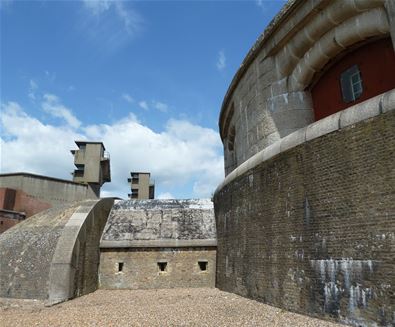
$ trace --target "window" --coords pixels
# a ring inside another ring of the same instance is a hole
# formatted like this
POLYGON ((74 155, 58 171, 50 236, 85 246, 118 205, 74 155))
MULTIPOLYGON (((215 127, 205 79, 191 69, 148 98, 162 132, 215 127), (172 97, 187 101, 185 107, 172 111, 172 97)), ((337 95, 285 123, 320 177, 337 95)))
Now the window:
POLYGON ((119 262, 118 265, 118 272, 122 272, 123 271, 124 263, 123 262, 119 262))
POLYGON ((165 261, 159 261, 161 262, 157 262, 158 268, 159 268, 159 272, 166 272, 167 266, 167 262, 165 261))
POLYGON ((85 165, 83 164, 75 164, 75 165, 77 169, 74 170, 74 177, 83 177, 84 175, 84 171, 85 165))
POLYGON ((137 173, 131 173, 132 181, 131 179, 132 184, 138 184, 139 182, 139 174, 137 173))
POLYGON ((208 262, 206 261, 198 261, 198 266, 199 264, 200 271, 207 271, 208 266, 208 262))
POLYGON ((344 102, 348 103, 352 102, 356 100, 362 95, 363 91, 363 87, 361 74, 358 65, 353 65, 353 66, 344 71, 341 75, 340 80, 341 85, 342 97, 344 102))
POLYGON ((129 195, 131 199, 134 199, 138 198, 138 189, 132 189, 131 191, 133 192, 129 195))

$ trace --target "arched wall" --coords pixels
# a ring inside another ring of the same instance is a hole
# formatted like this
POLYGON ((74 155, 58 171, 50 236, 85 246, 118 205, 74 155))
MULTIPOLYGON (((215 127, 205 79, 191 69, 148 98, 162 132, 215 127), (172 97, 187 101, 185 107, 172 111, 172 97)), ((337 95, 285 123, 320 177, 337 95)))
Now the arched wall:
POLYGON ((102 199, 100 200, 89 200, 61 205, 52 208, 31 217, 8 230, 0 236, 0 297, 13 298, 22 298, 47 300, 49 305, 94 291, 98 285, 99 245, 101 235, 114 199, 102 199))
POLYGON ((287 136, 259 152, 232 171, 217 189, 214 196, 214 204, 217 228, 217 262, 216 285, 219 289, 235 293, 292 311, 358 326, 392 326, 395 322, 393 314, 395 310, 393 299, 395 275, 393 249, 395 245, 395 203, 394 199, 395 175, 393 156, 395 149, 395 89, 318 121, 287 136))
POLYGON ((329 62, 355 44, 374 37, 392 36, 394 32, 393 5, 390 1, 381 0, 373 1, 369 0, 301 1, 296 0, 289 3, 262 35, 250 51, 236 74, 225 97, 221 110, 219 126, 224 146, 226 175, 256 153, 285 136, 313 122, 314 118, 311 94, 308 88, 313 79, 326 67, 329 62), (235 127, 234 153, 230 154, 227 146, 228 136, 231 124, 235 127))
POLYGON ((214 201, 217 229, 217 265, 216 286, 221 289, 255 299, 289 310, 359 326, 391 326, 395 324, 393 296, 395 229, 395 216, 394 198, 395 178, 393 165, 395 117, 395 88, 314 122, 314 107, 310 90, 313 84, 344 55, 358 46, 389 37, 394 48, 395 32, 395 1, 345 0, 295 0, 288 3, 250 50, 227 91, 220 114, 219 125, 225 153, 225 179, 215 192, 214 201), (234 134, 233 159, 227 146, 230 136, 234 134))

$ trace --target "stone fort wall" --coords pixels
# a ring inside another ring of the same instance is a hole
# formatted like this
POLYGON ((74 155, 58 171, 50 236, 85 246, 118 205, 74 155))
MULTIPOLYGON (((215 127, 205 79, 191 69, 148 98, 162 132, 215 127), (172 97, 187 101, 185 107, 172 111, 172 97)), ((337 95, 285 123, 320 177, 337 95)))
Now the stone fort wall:
POLYGON ((100 288, 109 289, 151 289, 170 288, 209 287, 215 287, 216 247, 194 247, 189 247, 139 248, 101 249, 100 268, 99 274, 100 284, 100 288), (158 263, 166 263, 166 266, 162 272, 158 266, 158 263), (119 263, 123 264, 122 271, 119 271, 119 263), (205 267, 200 267, 199 262, 205 263, 205 267))
POLYGON ((379 116, 354 124, 287 149, 284 141, 285 150, 265 160, 256 160, 257 164, 233 176, 217 190, 214 198, 217 227, 218 247, 216 284, 218 288, 245 296, 296 312, 339 320, 357 325, 370 326, 375 323, 386 327, 394 323, 395 237, 395 204, 394 197, 395 173, 394 165, 395 139, 395 110, 379 116))
MULTIPOLYGON (((375 94, 369 86, 375 84, 375 79, 362 81, 366 98, 350 103, 348 108, 330 115, 320 115, 320 99, 313 101, 312 88, 337 64, 349 54, 364 47, 382 42, 395 46, 395 5, 394 1, 334 0, 295 0, 287 3, 250 50, 233 79, 224 99, 219 119, 220 132, 224 147, 225 180, 217 189, 214 199, 218 241, 216 285, 221 289, 236 293, 293 311, 364 326, 379 325, 386 326, 395 325, 394 288, 395 204, 394 148, 394 124, 395 94, 393 79, 375 94), (321 120, 315 121, 317 117, 326 117, 321 120)), ((340 93, 340 73, 334 81, 340 93)), ((363 62, 370 67, 373 62, 363 62)))
POLYGON ((255 154, 291 133, 312 123, 317 109, 313 107, 313 102, 311 89, 324 72, 339 58, 362 44, 385 38, 393 39, 391 44, 395 45, 395 5, 393 1, 377 0, 302 0, 294 0, 288 2, 251 48, 234 77, 224 98, 219 119, 219 128, 224 147, 225 169, 226 175, 255 154))
POLYGON ((100 287, 108 289, 143 289, 189 287, 215 287, 216 247, 216 233, 213 204, 210 199, 190 200, 129 200, 117 201, 113 206, 100 243, 100 266, 99 271, 100 287))

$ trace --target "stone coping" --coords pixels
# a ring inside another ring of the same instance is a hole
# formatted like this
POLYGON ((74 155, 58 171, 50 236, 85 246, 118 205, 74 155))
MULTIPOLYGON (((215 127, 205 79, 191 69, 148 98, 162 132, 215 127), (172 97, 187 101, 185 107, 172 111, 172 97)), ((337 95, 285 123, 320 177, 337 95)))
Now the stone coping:
POLYGON ((166 248, 195 247, 217 247, 217 239, 202 239, 184 240, 170 239, 168 240, 134 240, 112 241, 102 240, 100 244, 100 248, 166 248))
POLYGON ((49 306, 66 301, 74 297, 76 288, 75 279, 78 273, 79 247, 80 243, 86 241, 86 235, 90 232, 87 226, 98 222, 99 217, 95 216, 95 208, 111 208, 114 202, 113 198, 103 198, 101 199, 87 200, 81 203, 67 222, 57 243, 50 267, 49 279, 48 286, 49 290, 46 305, 49 306))
POLYGON ((217 188, 214 194, 216 194, 226 185, 256 166, 284 152, 304 143, 354 124, 358 123, 367 119, 375 117, 390 111, 395 110, 395 88, 384 93, 336 113, 324 118, 294 132, 288 135, 262 150, 241 164, 225 177, 223 181, 217 188))

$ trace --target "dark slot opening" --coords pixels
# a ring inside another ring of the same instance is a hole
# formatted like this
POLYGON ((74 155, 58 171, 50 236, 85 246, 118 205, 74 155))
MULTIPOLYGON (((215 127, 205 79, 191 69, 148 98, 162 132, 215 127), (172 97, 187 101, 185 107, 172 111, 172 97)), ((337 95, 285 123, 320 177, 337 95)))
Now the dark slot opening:
POLYGON ((160 271, 162 272, 166 271, 167 263, 168 262, 159 262, 157 263, 160 271))
POLYGON ((208 263, 207 261, 198 261, 198 264, 201 271, 207 271, 208 263))
POLYGON ((124 263, 123 262, 119 262, 118 265, 118 270, 120 273, 123 269, 124 263))

